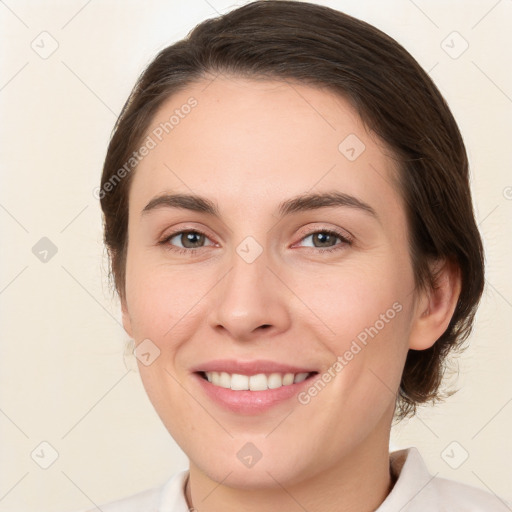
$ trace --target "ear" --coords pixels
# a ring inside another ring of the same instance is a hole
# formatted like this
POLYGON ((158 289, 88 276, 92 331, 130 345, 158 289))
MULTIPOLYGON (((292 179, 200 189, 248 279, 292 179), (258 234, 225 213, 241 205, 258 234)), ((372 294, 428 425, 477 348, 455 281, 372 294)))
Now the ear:
POLYGON ((121 297, 122 320, 123 326, 128 335, 132 338, 133 338, 132 331, 131 319, 127 306, 125 297, 121 297))
POLYGON ((435 289, 422 292, 417 301, 409 341, 409 349, 424 350, 429 348, 441 337, 448 327, 454 312, 461 291, 461 279, 459 267, 454 263, 447 260, 435 262, 431 269, 435 278, 435 289))

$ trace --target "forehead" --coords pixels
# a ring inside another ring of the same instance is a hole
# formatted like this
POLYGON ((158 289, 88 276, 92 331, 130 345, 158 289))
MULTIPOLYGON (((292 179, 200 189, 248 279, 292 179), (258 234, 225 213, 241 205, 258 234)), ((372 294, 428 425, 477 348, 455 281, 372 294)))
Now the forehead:
POLYGON ((393 179, 396 174, 395 163, 389 151, 375 135, 367 130, 357 113, 345 98, 328 90, 297 83, 222 77, 194 83, 166 100, 155 115, 146 134, 153 146, 137 167, 130 191, 130 207, 140 211, 153 197, 164 192, 185 192, 207 196, 219 205, 220 210, 244 206, 247 211, 271 210, 285 198, 307 192, 338 191, 361 198, 383 214, 396 214, 401 207, 401 198, 393 179))

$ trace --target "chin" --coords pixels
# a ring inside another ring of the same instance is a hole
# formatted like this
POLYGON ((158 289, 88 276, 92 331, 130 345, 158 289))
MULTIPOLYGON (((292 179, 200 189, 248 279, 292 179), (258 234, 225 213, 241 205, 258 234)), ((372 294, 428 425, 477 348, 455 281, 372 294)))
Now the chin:
POLYGON ((242 462, 236 454, 232 457, 225 456, 220 459, 212 457, 207 460, 195 460, 194 465, 212 480, 232 488, 244 490, 259 490, 273 488, 280 489, 284 486, 291 486, 299 483, 308 477, 312 467, 304 458, 304 453, 301 454, 301 461, 299 465, 294 456, 285 458, 275 453, 267 455, 262 454, 260 459, 252 464, 242 462))

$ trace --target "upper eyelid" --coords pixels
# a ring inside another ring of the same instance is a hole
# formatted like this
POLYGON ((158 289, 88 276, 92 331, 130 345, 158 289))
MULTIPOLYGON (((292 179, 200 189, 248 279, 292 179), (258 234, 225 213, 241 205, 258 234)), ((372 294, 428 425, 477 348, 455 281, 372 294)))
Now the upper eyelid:
MULTIPOLYGON (((158 236, 159 239, 167 239, 183 233, 190 232, 196 232, 202 234, 211 239, 212 238, 209 234, 210 230, 206 228, 200 227, 195 227, 189 226, 191 227, 182 227, 175 229, 174 228, 170 230, 166 229, 161 232, 161 235, 158 236)), ((214 237, 215 238, 222 238, 220 237, 214 237)))
POLYGON ((339 227, 330 227, 323 225, 319 225, 306 229, 303 233, 300 229, 301 234, 300 235, 300 241, 305 237, 309 236, 318 232, 324 232, 324 231, 337 233, 336 234, 350 241, 354 240, 355 237, 347 230, 339 227))

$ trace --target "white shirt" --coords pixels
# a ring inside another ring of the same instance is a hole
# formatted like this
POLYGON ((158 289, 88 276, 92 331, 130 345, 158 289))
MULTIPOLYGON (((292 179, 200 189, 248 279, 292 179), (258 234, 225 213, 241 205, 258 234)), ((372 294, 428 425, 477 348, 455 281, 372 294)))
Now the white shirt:
MULTIPOLYGON (((391 492, 375 512, 512 512, 512 503, 485 491, 454 481, 434 476, 430 474, 417 448, 411 447, 390 453, 391 470, 396 480, 395 484, 391 492)), ((189 472, 187 468, 177 473, 162 485, 101 506, 102 512, 189 512, 184 491, 189 472)))

